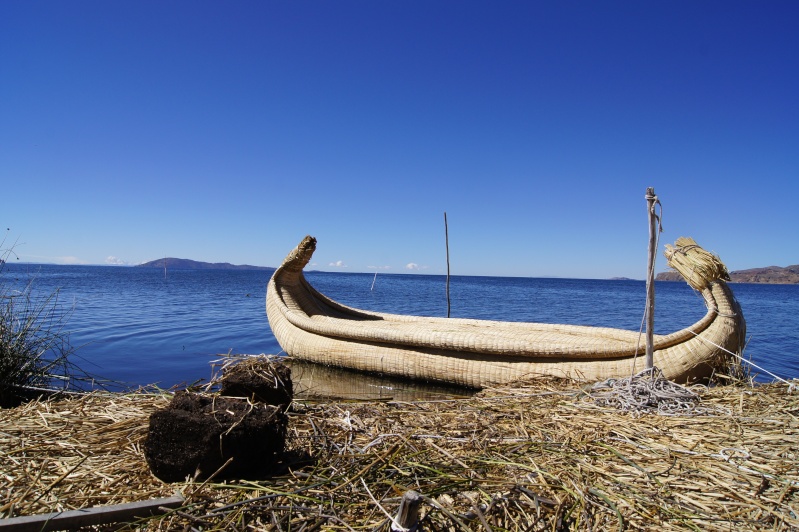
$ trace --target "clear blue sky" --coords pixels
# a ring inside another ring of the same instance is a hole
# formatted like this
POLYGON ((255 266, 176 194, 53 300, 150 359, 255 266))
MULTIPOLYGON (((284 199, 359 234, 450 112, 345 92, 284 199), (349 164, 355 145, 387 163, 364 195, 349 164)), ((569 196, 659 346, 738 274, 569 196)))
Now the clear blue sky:
POLYGON ((324 270, 446 273, 443 213, 448 215, 452 274, 600 278, 645 276, 648 233, 644 192, 652 185, 664 206, 663 244, 686 234, 720 255, 732 270, 799 262, 799 1, 543 2, 400 1, 2 1, 0 5, 0 221, 21 261, 99 264, 110 262, 139 263, 164 256, 274 266, 308 233, 320 240, 313 267, 324 270))

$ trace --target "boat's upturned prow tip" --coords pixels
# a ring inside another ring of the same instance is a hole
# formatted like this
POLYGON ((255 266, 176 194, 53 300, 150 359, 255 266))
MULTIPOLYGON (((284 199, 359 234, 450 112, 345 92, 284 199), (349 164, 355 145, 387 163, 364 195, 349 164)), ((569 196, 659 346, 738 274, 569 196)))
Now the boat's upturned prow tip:
POLYGON ((666 244, 664 252, 668 265, 679 273, 691 287, 700 292, 717 280, 729 281, 730 277, 726 267, 718 256, 706 250, 697 244, 694 239, 687 237, 681 237, 676 240, 674 246, 666 244))
POLYGON ((317 239, 307 234, 300 243, 287 256, 278 270, 286 270, 296 272, 302 271, 310 260, 316 248, 317 239))

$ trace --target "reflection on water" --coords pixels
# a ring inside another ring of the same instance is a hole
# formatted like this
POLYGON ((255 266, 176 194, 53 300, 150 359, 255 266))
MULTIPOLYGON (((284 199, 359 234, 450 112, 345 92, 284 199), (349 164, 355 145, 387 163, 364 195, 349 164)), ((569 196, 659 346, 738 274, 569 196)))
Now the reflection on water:
POLYGON ((413 382, 340 369, 291 359, 287 361, 292 371, 292 380, 296 399, 335 399, 358 400, 407 401, 446 399, 471 396, 477 391, 466 388, 437 385, 420 382, 413 382))

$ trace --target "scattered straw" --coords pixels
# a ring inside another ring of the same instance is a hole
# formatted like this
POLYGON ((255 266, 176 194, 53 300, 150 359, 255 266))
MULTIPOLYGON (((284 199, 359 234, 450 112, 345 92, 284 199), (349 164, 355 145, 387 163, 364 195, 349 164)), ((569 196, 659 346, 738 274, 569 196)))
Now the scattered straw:
POLYGON ((149 414, 168 401, 167 395, 90 395, 57 402, 38 402, 0 412, 0 505, 3 516, 33 514, 169 496, 180 489, 187 503, 177 511, 130 526, 142 530, 388 530, 403 494, 412 489, 420 494, 422 527, 426 530, 603 530, 628 529, 667 530, 775 530, 799 527, 799 396, 778 385, 717 387, 700 392, 703 404, 716 409, 709 414, 690 416, 631 415, 596 404, 585 392, 568 383, 546 382, 524 387, 492 389, 466 399, 408 402, 294 403, 290 413, 290 443, 285 474, 269 480, 197 484, 190 481, 168 486, 150 475, 141 451, 149 414))

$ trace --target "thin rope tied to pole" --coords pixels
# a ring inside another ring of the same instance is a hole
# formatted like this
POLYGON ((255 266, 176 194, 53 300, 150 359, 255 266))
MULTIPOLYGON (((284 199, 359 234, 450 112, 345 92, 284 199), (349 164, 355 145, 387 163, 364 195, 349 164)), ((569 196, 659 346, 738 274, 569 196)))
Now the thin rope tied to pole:
POLYGON ((698 407, 701 399, 698 393, 666 379, 659 368, 654 367, 642 371, 630 377, 622 379, 610 379, 594 384, 588 392, 588 396, 599 406, 610 407, 633 414, 654 413, 661 415, 699 415, 711 412, 714 409, 698 407))

